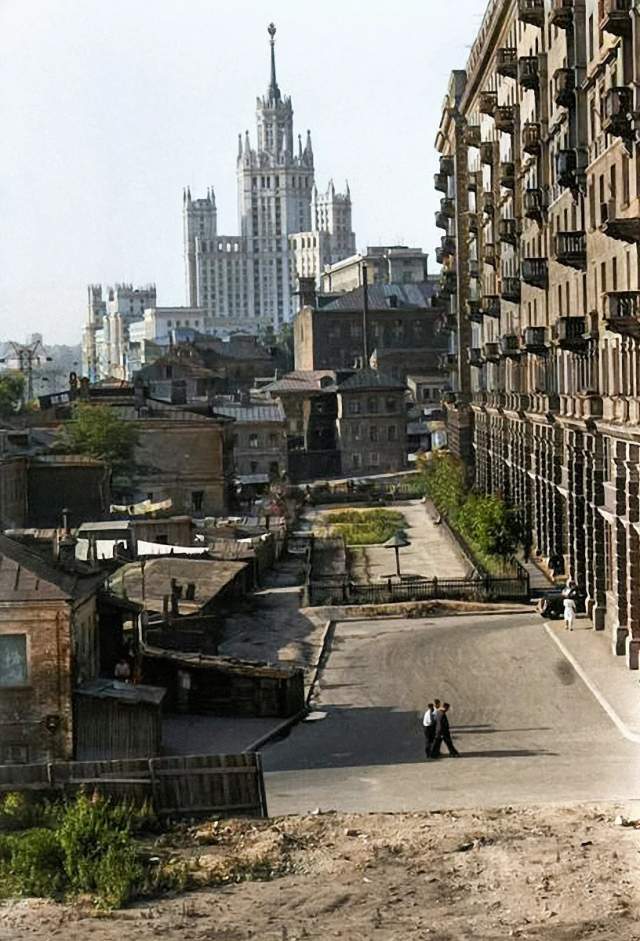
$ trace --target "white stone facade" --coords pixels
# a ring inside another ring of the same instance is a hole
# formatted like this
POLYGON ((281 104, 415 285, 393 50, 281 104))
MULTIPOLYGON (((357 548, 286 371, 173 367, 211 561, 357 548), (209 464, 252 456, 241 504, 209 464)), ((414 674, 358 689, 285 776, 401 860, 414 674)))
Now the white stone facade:
POLYGON ((82 353, 83 374, 93 381, 106 378, 125 379, 129 372, 128 361, 130 325, 143 317, 145 309, 156 306, 156 287, 152 284, 137 288, 130 284, 122 283, 106 287, 106 298, 101 285, 88 285, 88 316, 83 334, 82 353))

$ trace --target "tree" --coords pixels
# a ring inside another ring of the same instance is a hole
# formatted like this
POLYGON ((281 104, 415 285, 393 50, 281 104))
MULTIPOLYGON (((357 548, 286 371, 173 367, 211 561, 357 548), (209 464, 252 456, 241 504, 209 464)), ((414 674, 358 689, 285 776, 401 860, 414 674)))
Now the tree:
POLYGON ((128 422, 118 417, 110 407, 101 405, 93 406, 86 403, 78 403, 74 408, 72 419, 65 425, 60 434, 59 443, 66 452, 82 454, 105 461, 112 469, 121 469, 131 462, 137 441, 136 429, 128 422))
POLYGON ((23 375, 18 372, 8 371, 0 376, 0 417, 8 418, 15 414, 19 410, 23 398, 25 383, 23 375))

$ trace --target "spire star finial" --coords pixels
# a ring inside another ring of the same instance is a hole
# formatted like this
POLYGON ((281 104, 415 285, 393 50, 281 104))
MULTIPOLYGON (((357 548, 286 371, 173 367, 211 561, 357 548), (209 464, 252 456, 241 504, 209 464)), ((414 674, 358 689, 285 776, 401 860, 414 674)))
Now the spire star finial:
POLYGON ((276 32, 276 28, 275 23, 271 22, 268 27, 268 32, 270 36, 270 40, 272 44, 273 43, 276 32))

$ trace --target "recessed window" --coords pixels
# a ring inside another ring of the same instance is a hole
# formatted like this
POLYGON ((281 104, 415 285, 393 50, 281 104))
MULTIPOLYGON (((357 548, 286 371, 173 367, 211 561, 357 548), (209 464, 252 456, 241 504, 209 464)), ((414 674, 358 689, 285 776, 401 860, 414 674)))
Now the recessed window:
POLYGON ((24 686, 28 685, 27 642, 26 634, 0 634, 0 687, 9 688, 24 686))

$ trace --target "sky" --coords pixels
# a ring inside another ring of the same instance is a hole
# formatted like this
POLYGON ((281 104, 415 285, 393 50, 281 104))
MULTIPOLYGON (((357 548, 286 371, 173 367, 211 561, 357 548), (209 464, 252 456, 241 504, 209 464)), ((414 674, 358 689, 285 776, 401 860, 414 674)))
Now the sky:
POLYGON ((235 165, 238 133, 248 128, 255 140, 255 101, 268 85, 268 22, 276 22, 278 82, 283 93, 292 97, 296 133, 312 129, 317 185, 322 191, 331 176, 340 190, 349 179, 357 246, 388 243, 421 246, 432 255, 439 236, 432 222, 439 197, 431 185, 437 165, 434 141, 450 70, 463 67, 486 5, 484 0, 401 0, 394 6, 385 1, 324 0, 316 5, 295 0, 231 0, 0 0, 0 34, 4 38, 0 75, 0 339, 19 339, 39 331, 49 343, 79 343, 86 315, 86 288, 89 283, 156 282, 159 305, 185 304, 182 246, 182 188, 189 184, 194 197, 215 186, 220 234, 238 233, 235 165))

